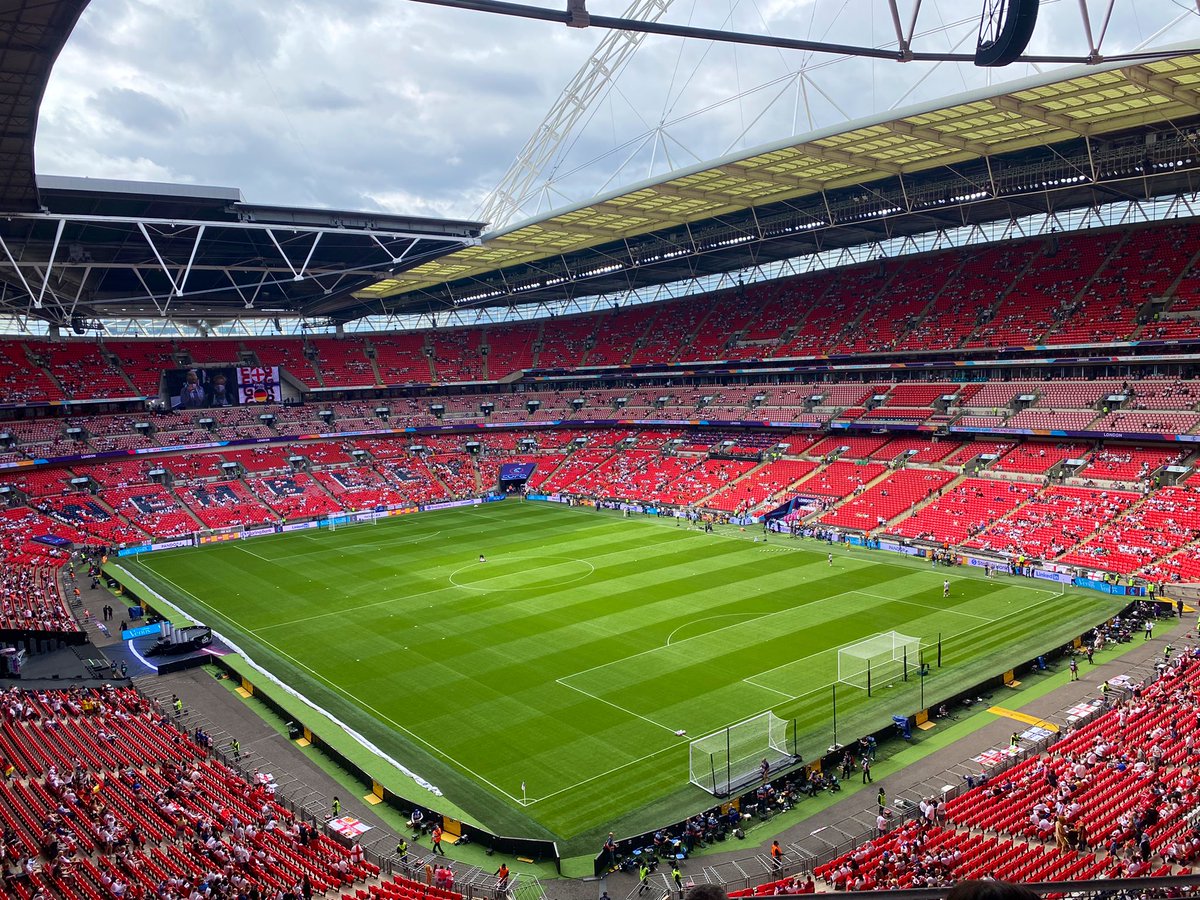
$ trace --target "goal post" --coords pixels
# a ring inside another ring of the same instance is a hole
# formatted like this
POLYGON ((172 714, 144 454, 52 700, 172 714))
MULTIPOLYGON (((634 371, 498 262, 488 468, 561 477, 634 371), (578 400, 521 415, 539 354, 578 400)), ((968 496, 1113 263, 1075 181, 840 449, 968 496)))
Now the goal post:
POLYGON ((910 674, 916 674, 922 662, 921 640, 892 630, 853 643, 838 649, 838 682, 866 690, 869 696, 873 689, 900 680, 907 680, 910 674))
POLYGON ((765 712, 694 740, 689 743, 690 782, 716 796, 727 796, 740 787, 753 782, 761 777, 762 763, 765 758, 771 770, 794 761, 794 755, 787 745, 788 720, 780 718, 771 712, 765 712))

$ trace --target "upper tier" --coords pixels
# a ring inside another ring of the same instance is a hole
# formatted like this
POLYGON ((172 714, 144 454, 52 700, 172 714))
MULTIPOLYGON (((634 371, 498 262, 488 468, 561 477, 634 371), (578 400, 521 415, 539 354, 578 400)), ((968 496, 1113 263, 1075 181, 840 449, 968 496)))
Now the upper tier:
POLYGON ((367 388, 387 385, 497 381, 527 369, 798 359, 834 355, 1167 340, 1200 340, 1200 224, 1189 220, 1136 228, 1060 235, 897 258, 675 300, 584 315, 514 324, 418 332, 303 338, 178 340, 0 341, 0 404, 156 396, 162 370, 192 364, 254 362, 281 367, 309 389, 367 388))

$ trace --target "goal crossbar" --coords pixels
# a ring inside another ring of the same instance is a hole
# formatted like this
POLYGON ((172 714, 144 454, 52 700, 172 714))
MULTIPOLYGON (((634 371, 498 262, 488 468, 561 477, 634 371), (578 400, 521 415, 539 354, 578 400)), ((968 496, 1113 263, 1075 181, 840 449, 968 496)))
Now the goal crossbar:
MULTIPOLYGON (((728 796, 740 787, 747 785, 762 777, 764 761, 768 772, 795 760, 793 752, 788 746, 789 722, 769 711, 736 723, 692 741, 689 746, 689 780, 715 796, 728 796)), ((792 730, 794 742, 794 724, 792 730)))
POLYGON ((869 691, 873 688, 906 678, 922 664, 920 639, 893 630, 854 642, 838 649, 838 682, 869 691))

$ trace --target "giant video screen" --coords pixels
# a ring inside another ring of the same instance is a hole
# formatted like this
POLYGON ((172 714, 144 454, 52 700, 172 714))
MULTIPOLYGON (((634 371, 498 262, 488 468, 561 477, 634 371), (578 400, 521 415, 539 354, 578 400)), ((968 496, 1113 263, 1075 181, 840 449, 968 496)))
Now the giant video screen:
POLYGON ((167 401, 172 409, 183 410, 280 403, 282 396, 278 367, 258 366, 221 366, 166 370, 165 375, 167 401))

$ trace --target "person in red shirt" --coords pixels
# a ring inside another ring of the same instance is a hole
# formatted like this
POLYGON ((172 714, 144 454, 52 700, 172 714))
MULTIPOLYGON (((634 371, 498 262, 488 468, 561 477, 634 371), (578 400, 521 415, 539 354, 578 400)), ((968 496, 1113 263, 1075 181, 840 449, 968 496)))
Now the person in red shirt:
POLYGON ((441 840, 443 833, 443 829, 438 825, 434 827, 431 837, 432 837, 432 848, 434 853, 437 854, 444 855, 441 845, 441 840))

